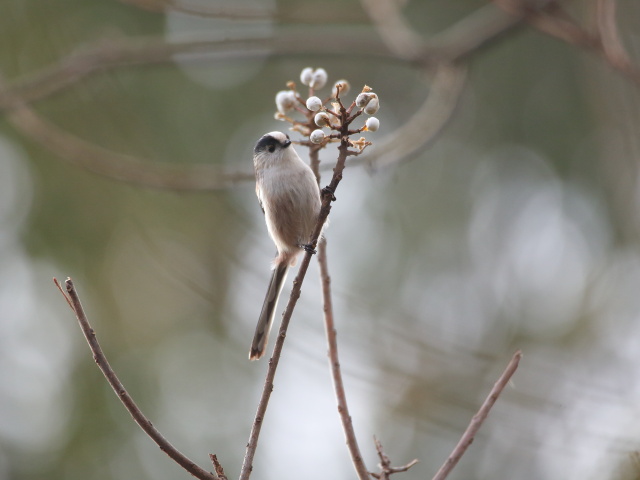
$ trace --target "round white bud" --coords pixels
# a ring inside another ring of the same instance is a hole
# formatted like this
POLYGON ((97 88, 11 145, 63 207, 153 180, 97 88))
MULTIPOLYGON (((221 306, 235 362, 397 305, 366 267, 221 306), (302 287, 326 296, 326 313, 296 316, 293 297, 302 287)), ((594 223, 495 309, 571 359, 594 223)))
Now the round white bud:
POLYGON ((309 137, 310 141, 315 144, 320 144, 325 138, 325 133, 320 129, 315 129, 317 130, 312 131, 309 137))
POLYGON ((316 96, 312 96, 308 98, 306 102, 306 106, 309 110, 313 112, 317 112, 322 106, 322 102, 320 98, 316 96))
POLYGON ((372 115, 376 113, 379 109, 379 101, 377 97, 377 96, 370 100, 364 109, 364 112, 369 115, 372 115))
POLYGON ((329 115, 325 112, 320 112, 315 115, 314 120, 315 124, 319 127, 323 127, 331 125, 330 124, 330 120, 329 115))
POLYGON ((317 90, 323 88, 327 82, 328 76, 326 70, 322 68, 318 68, 313 72, 312 77, 311 83, 308 85, 312 88, 317 90))
POLYGON ((296 103, 296 99, 295 92, 288 90, 284 90, 277 93, 275 100, 278 111, 283 114, 293 109, 296 103))
POLYGON ((375 117, 369 117, 366 122, 365 125, 367 130, 373 132, 377 131, 379 128, 380 123, 378 119, 375 117))
POLYGON ((356 106, 361 108, 366 106, 373 97, 373 94, 367 92, 363 92, 358 95, 355 100, 356 106))
POLYGON ((313 69, 310 67, 305 67, 301 72, 300 77, 301 83, 307 86, 309 86, 311 83, 313 76, 313 69))
POLYGON ((337 87, 339 84, 340 88, 340 95, 346 94, 350 89, 350 85, 348 81, 344 79, 336 81, 335 83, 332 92, 333 97, 336 97, 337 93, 337 87))

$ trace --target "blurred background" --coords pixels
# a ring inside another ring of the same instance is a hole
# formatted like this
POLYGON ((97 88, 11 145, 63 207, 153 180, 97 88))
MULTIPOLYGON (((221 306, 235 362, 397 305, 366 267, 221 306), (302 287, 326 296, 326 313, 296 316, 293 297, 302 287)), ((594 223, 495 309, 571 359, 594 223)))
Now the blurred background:
MULTIPOLYGON (((238 2, 221 7, 204 1, 117 0, 0 0, 0 71, 13 96, 3 96, 0 143, 0 479, 190 479, 132 421, 96 367, 71 311, 50 279, 72 277, 107 357, 140 407, 166 437, 190 458, 209 470, 208 453, 216 453, 231 479, 238 475, 268 361, 248 362, 247 354, 268 281, 273 252, 251 182, 253 144, 263 133, 288 127, 274 119, 274 96, 306 66, 325 67, 332 82, 346 77, 356 91, 369 84, 380 96, 380 131, 365 135, 373 143, 360 163, 346 170, 326 235, 342 366, 355 429, 369 469, 378 463, 371 435, 376 434, 395 464, 421 460, 404 478, 432 478, 514 352, 523 350, 522 364, 451 479, 640 479, 640 294, 639 86, 598 55, 516 22, 485 1, 407 1, 397 10, 397 2, 238 2), (465 38, 482 38, 482 25, 493 25, 496 32, 458 56, 445 48, 440 58, 459 58, 463 69, 436 89, 437 54, 418 67, 410 47, 415 40, 459 47, 465 38), (181 172, 206 169, 178 188, 127 173, 118 160, 147 172, 166 167, 181 172), (429 98, 445 106, 412 120, 429 98), (214 189, 218 171, 240 175, 214 189), (372 157, 387 147, 385 163, 372 157), (173 44, 197 46, 170 51, 173 44)), ((254 464, 254 478, 355 478, 343 437, 327 364, 317 264, 312 263, 291 325, 254 464)), ((640 61, 640 3, 619 0, 617 18, 620 36, 631 58, 640 61)), ((598 1, 567 4, 576 22, 592 30, 598 1)), ((329 149, 320 158, 329 168, 336 151, 329 149)))

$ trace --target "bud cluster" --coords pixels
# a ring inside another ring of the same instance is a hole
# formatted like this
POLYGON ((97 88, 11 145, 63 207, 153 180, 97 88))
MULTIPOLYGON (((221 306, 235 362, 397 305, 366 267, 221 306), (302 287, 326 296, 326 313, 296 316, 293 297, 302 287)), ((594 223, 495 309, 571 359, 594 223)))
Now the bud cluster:
POLYGON ((277 93, 275 100, 277 109, 276 119, 292 123, 292 129, 306 136, 312 144, 325 146, 329 141, 364 131, 376 132, 381 122, 373 115, 379 110, 379 101, 378 96, 370 87, 365 86, 350 106, 345 107, 342 101, 342 96, 350 91, 350 85, 347 80, 341 79, 334 83, 330 97, 323 100, 315 93, 327 84, 328 75, 325 69, 308 67, 303 69, 300 75, 300 82, 309 88, 308 96, 305 100, 297 90, 294 82, 287 83, 288 90, 283 90, 277 93), (350 123, 362 114, 370 115, 363 126, 357 129, 349 129, 350 123), (306 121, 298 121, 286 116, 291 111, 297 111, 305 116, 306 121), (329 130, 326 134, 324 129, 329 130))

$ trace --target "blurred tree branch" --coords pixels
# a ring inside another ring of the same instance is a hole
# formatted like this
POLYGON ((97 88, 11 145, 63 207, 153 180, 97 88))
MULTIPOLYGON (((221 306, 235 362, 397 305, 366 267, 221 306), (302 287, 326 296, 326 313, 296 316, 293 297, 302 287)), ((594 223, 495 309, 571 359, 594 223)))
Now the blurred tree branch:
POLYGON ((254 178, 253 174, 241 172, 226 172, 223 168, 204 164, 186 167, 141 160, 132 156, 111 151, 75 136, 57 127, 40 116, 30 107, 16 98, 14 105, 7 115, 9 121, 14 127, 51 152, 74 165, 115 180, 147 187, 190 191, 222 189, 254 178))
MULTIPOLYGON (((398 61, 427 70, 436 69, 431 90, 425 102, 403 126, 383 140, 378 149, 349 164, 366 162, 370 166, 388 166, 411 157, 436 137, 452 116, 464 84, 465 69, 459 65, 461 60, 477 52, 489 42, 523 22, 527 22, 545 33, 594 52, 633 81, 640 82, 640 71, 631 63, 619 37, 615 21, 615 1, 598 0, 598 34, 589 33, 568 16, 558 1, 549 0, 533 3, 521 0, 493 0, 499 8, 490 5, 484 6, 426 41, 408 26, 396 4, 387 0, 362 0, 363 8, 371 19, 382 41, 371 35, 335 34, 328 36, 320 32, 306 31, 304 35, 286 30, 274 37, 238 40, 199 39, 172 43, 156 38, 126 38, 105 40, 74 53, 45 69, 12 82, 0 90, 0 109, 13 110, 10 119, 15 128, 55 154, 80 167, 116 180, 157 188, 180 190, 215 190, 253 179, 250 172, 228 172, 224 169, 202 164, 184 167, 176 167, 115 152, 74 136, 45 120, 26 105, 56 93, 91 75, 110 69, 173 61, 177 59, 201 62, 207 60, 244 59, 305 54, 332 55, 367 55, 391 62, 398 61)), ((207 11, 189 12, 195 14, 239 18, 262 18, 263 13, 231 7, 208 7, 207 11)), ((188 3, 171 0, 125 0, 141 7, 159 11, 165 8, 181 10, 190 8, 188 3)))
POLYGON ((518 23, 491 5, 480 9, 420 46, 420 53, 411 59, 396 57, 374 36, 335 35, 329 36, 308 32, 304 35, 284 33, 270 39, 223 40, 198 40, 167 44, 164 40, 131 38, 103 41, 68 56, 51 66, 0 88, 0 109, 7 110, 12 125, 23 134, 60 157, 80 167, 116 180, 156 188, 179 190, 210 190, 226 188, 238 182, 254 179, 250 172, 228 172, 210 165, 175 167, 111 151, 75 136, 48 122, 27 105, 54 94, 93 74, 114 68, 168 62, 185 57, 202 62, 204 56, 218 60, 293 55, 304 53, 327 54, 368 55, 388 61, 398 61, 421 67, 438 66, 433 91, 422 108, 413 116, 399 143, 396 136, 389 136, 379 151, 365 159, 371 166, 380 155, 392 155, 380 164, 393 163, 418 150, 434 137, 450 116, 462 90, 463 69, 443 66, 473 52, 500 33, 518 23), (408 135, 411 131, 422 130, 416 123, 425 121, 424 115, 431 116, 435 103, 434 121, 430 125, 431 134, 408 135), (398 155, 399 144, 407 154, 398 155), (453 74, 454 70, 460 74, 456 78, 453 74))
POLYGON ((640 84, 640 69, 632 63, 622 44, 618 32, 615 16, 616 7, 615 0, 597 0, 597 22, 598 31, 593 33, 580 25, 564 10, 559 2, 551 2, 550 8, 546 9, 533 8, 531 0, 493 0, 495 4, 516 18, 521 18, 541 32, 583 49, 601 57, 606 63, 636 84, 640 84))

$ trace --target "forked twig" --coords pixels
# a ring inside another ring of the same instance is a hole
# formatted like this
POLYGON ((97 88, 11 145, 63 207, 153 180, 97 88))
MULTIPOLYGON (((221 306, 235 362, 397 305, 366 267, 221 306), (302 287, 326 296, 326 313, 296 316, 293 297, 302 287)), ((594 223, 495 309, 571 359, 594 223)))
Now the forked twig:
POLYGON ((416 458, 405 465, 398 467, 391 466, 391 461, 384 451, 381 443, 374 435, 374 441, 380 461, 379 467, 381 471, 380 473, 375 473, 371 472, 371 475, 375 478, 381 480, 388 480, 392 474, 404 472, 408 471, 408 470, 419 462, 416 458))
POLYGON ((210 458, 214 466, 215 472, 219 480, 228 480, 228 478, 225 473, 223 468, 215 454, 209 454, 210 458))
POLYGON ((469 447, 478 431, 482 425, 499 396, 506 386, 518 367, 522 354, 519 349, 513 356, 504 371, 494 385, 489 394, 478 411, 473 417, 467 428, 452 452, 433 478, 432 480, 444 480, 453 469, 469 447))
POLYGON ((160 433, 144 415, 124 387, 111 367, 99 344, 94 331, 86 316, 71 278, 66 279, 64 289, 58 280, 54 278, 54 282, 75 314, 81 328, 92 352, 96 363, 116 394, 135 421, 142 429, 168 456, 196 478, 203 480, 218 480, 217 476, 201 468, 178 450, 160 433))

